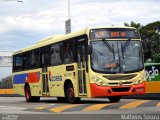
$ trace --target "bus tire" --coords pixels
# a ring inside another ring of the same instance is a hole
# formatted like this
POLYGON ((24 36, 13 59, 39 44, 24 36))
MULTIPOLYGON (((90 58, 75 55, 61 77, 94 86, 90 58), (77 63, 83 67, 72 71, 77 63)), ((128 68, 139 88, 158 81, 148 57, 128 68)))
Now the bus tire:
POLYGON ((71 82, 67 84, 66 91, 66 97, 68 101, 68 102, 72 104, 77 103, 81 100, 80 99, 79 97, 75 97, 74 92, 73 84, 71 82))
POLYGON ((25 94, 26 102, 39 102, 40 98, 39 96, 31 96, 30 86, 29 85, 25 85, 25 94))
POLYGON ((57 100, 61 103, 65 103, 66 102, 66 98, 64 97, 57 97, 57 100))
POLYGON ((108 98, 111 103, 115 103, 120 101, 121 97, 122 96, 109 96, 108 98))

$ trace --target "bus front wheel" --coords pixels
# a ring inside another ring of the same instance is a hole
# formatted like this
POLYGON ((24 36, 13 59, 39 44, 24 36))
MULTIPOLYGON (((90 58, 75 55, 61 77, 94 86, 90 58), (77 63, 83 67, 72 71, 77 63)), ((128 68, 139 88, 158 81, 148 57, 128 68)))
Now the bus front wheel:
POLYGON ((79 97, 75 97, 74 93, 74 89, 72 83, 69 83, 66 88, 66 97, 69 103, 73 103, 72 104, 77 103, 81 100, 80 99, 79 97))
POLYGON ((27 102, 39 102, 40 98, 39 96, 31 96, 31 93, 29 85, 26 85, 25 88, 25 97, 27 102))
POLYGON ((119 102, 121 98, 121 96, 109 96, 108 98, 111 103, 119 102))

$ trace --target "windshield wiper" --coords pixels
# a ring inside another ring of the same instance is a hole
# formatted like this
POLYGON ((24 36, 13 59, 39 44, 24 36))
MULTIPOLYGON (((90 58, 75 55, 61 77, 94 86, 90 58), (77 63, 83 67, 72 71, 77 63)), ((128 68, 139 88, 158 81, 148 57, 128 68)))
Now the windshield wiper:
POLYGON ((104 39, 102 39, 103 42, 106 47, 112 52, 114 52, 113 48, 112 48, 108 42, 104 39))
POLYGON ((124 53, 126 50, 129 44, 130 44, 131 38, 129 38, 126 42, 124 46, 123 47, 121 43, 121 52, 124 60, 124 53))
POLYGON ((109 50, 109 51, 113 53, 113 56, 115 60, 115 52, 114 54, 113 44, 111 48, 110 44, 104 39, 102 39, 102 40, 104 44, 109 50))
POLYGON ((131 38, 129 38, 126 42, 124 46, 122 46, 122 52, 123 54, 126 50, 126 49, 128 46, 131 40, 131 38))

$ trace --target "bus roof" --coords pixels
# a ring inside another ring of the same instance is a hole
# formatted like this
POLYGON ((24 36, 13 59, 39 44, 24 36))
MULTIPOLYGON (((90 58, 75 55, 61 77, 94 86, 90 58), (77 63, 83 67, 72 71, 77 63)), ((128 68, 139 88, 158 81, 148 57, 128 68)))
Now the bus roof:
POLYGON ((74 32, 69 34, 65 34, 52 36, 45 39, 41 40, 35 44, 25 48, 19 50, 15 52, 14 52, 13 56, 14 55, 25 52, 38 48, 43 47, 50 44, 58 42, 69 39, 74 37, 79 36, 86 34, 88 34, 91 29, 98 29, 103 28, 101 29, 106 28, 122 28, 137 29, 133 27, 116 26, 112 26, 108 27, 103 26, 101 27, 88 28, 78 31, 79 32, 74 32))

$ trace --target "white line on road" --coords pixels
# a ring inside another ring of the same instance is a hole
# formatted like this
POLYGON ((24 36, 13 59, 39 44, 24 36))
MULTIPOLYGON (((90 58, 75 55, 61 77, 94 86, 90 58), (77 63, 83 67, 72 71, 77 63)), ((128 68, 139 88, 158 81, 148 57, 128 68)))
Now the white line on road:
POLYGON ((49 104, 53 106, 56 104, 49 104))
POLYGON ((17 107, 5 106, 0 106, 0 111, 6 109, 8 110, 12 109, 21 110, 28 109, 26 108, 17 107))

